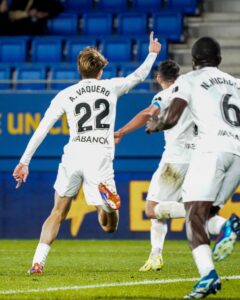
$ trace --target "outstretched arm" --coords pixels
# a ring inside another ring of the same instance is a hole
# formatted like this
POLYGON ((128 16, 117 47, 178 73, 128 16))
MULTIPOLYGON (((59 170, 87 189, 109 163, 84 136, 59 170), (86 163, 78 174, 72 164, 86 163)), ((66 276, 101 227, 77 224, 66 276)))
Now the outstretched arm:
POLYGON ((64 112, 63 108, 58 103, 57 99, 54 99, 45 114, 37 129, 30 140, 24 153, 20 160, 20 162, 16 167, 13 173, 13 176, 17 182, 17 184, 16 188, 19 188, 21 186, 22 182, 26 182, 27 177, 29 172, 28 167, 29 164, 33 155, 46 136, 48 132, 53 125, 59 118, 64 112))
POLYGON ((145 80, 149 73, 155 60, 161 49, 161 44, 159 43, 157 38, 154 39, 154 34, 155 33, 151 32, 149 38, 149 53, 147 57, 140 67, 133 72, 133 73, 126 77, 130 84, 133 85, 134 85, 141 82, 145 80))
POLYGON ((157 55, 160 51, 161 49, 161 45, 158 41, 158 38, 154 39, 152 31, 149 38, 149 53, 144 62, 132 73, 126 77, 121 78, 117 78, 111 79, 115 81, 114 82, 113 86, 115 86, 118 96, 122 95, 122 94, 126 93, 136 85, 144 81, 150 72, 153 65, 156 59, 157 55))
POLYGON ((140 112, 134 117, 125 125, 117 131, 114 133, 115 143, 116 144, 118 144, 123 136, 131 132, 136 130, 146 124, 147 121, 153 116, 159 114, 160 110, 158 106, 152 105, 149 106, 149 107, 145 109, 140 112))

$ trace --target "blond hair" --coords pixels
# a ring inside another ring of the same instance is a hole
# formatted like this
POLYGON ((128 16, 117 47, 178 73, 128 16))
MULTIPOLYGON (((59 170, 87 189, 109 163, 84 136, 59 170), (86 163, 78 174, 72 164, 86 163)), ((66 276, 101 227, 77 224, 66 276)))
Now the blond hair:
POLYGON ((84 50, 79 53, 77 60, 78 69, 83 78, 97 78, 97 77, 99 73, 108 63, 107 59, 94 47, 86 47, 84 50))

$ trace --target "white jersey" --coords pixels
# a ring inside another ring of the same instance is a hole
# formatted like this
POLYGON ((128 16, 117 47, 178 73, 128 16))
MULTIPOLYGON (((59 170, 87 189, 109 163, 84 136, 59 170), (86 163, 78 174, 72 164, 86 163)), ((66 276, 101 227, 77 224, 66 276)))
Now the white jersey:
MULTIPOLYGON (((190 111, 186 108, 184 112, 180 118, 178 123, 172 128, 168 130, 164 130, 165 147, 164 148, 165 150, 163 154, 162 158, 165 162, 172 163, 189 163, 193 149, 195 148, 195 125, 192 118, 190 111)), ((168 107, 171 101, 171 96, 175 86, 174 84, 167 89, 161 91, 155 95, 152 101, 153 104, 159 106, 162 112, 168 107)))
POLYGON ((118 97, 126 93, 137 84, 145 80, 151 69, 157 55, 156 53, 150 53, 144 62, 135 72, 124 78, 115 78, 108 80, 85 79, 69 87, 58 93, 51 103, 37 129, 31 139, 20 161, 22 163, 28 165, 34 153, 47 134, 49 130, 62 115, 66 112, 70 133, 69 144, 74 147, 76 145, 95 146, 104 148, 114 153, 114 129, 116 113, 116 106, 118 97))
POLYGON ((180 98, 188 102, 188 106, 193 116, 194 121, 198 127, 198 132, 199 136, 197 146, 200 151, 209 152, 228 152, 240 155, 240 92, 237 81, 235 78, 228 74, 221 71, 215 67, 205 67, 205 68, 193 71, 181 76, 176 82, 176 87, 174 93, 172 94, 172 98, 180 98))

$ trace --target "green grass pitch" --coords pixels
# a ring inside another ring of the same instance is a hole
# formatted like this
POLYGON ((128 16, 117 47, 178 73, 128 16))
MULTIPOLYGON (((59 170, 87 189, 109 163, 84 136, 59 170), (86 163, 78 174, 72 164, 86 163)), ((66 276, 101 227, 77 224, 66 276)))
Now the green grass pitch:
MULTIPOLYGON (((44 276, 28 276, 27 271, 30 266, 37 242, 28 240, 10 241, 0 240, 0 299, 144 299, 181 298, 190 291, 198 275, 189 249, 186 241, 167 241, 164 250, 164 267, 162 271, 141 272, 137 271, 147 258, 150 246, 148 241, 92 241, 60 240, 55 242, 49 255, 44 276)), ((222 279, 222 291, 215 296, 209 296, 209 298, 221 299, 240 298, 240 246, 238 242, 233 254, 224 261, 216 263, 217 270, 222 279), (236 278, 229 279, 232 275, 236 278)))

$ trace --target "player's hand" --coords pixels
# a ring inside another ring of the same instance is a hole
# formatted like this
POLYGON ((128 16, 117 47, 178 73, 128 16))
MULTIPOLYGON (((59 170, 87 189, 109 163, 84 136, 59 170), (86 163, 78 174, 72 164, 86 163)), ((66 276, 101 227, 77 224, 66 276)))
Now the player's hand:
POLYGON ((28 166, 21 163, 19 163, 16 167, 13 173, 13 176, 14 178, 17 182, 16 189, 18 189, 21 185, 23 181, 25 183, 27 179, 29 173, 29 169, 28 166))
POLYGON ((123 135, 122 135, 121 131, 117 130, 119 131, 114 132, 114 141, 115 145, 120 143, 121 140, 123 135))
POLYGON ((149 39, 149 52, 157 53, 158 54, 160 52, 161 48, 161 44, 159 43, 157 38, 154 39, 154 35, 153 30, 150 34, 149 39))
POLYGON ((157 129, 158 123, 159 120, 157 116, 155 116, 151 117, 146 123, 146 125, 145 132, 149 134, 150 134, 154 132, 158 132, 159 130, 157 129))

